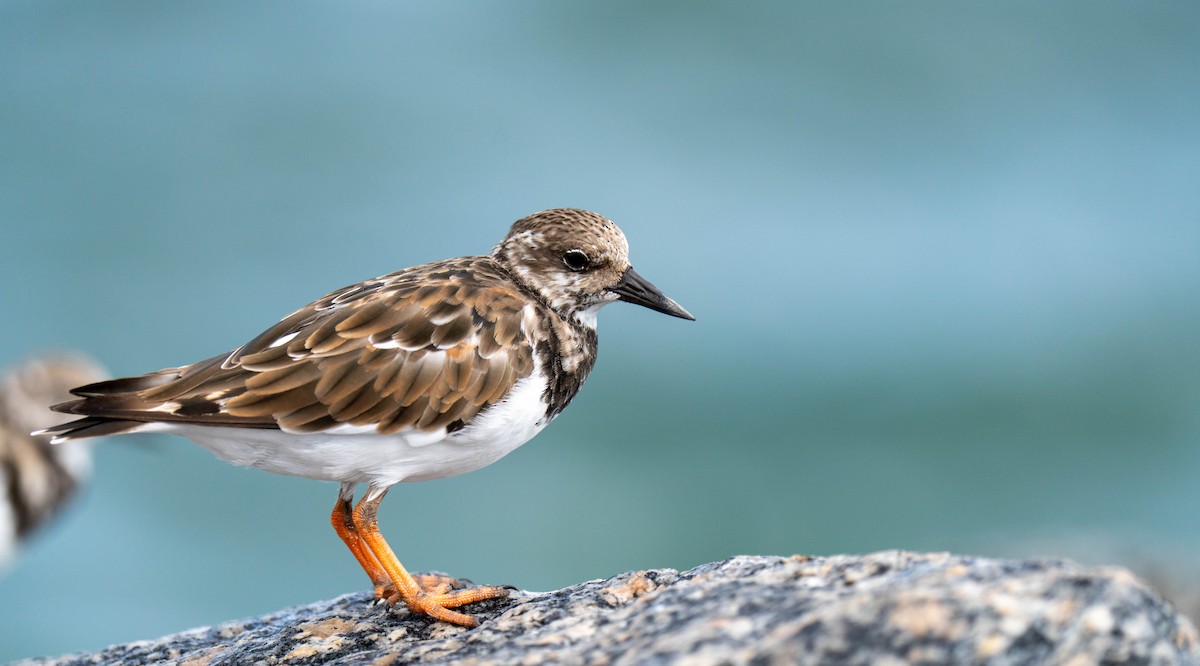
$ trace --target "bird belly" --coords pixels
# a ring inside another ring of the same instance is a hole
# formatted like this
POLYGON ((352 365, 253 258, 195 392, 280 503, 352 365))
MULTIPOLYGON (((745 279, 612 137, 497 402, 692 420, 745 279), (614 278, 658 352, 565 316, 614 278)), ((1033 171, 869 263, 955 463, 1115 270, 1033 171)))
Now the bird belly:
POLYGON ((546 406, 542 399, 546 381, 536 372, 517 382, 506 397, 479 414, 460 430, 450 433, 444 428, 433 431, 406 430, 386 435, 376 433, 372 429, 344 426, 328 431, 312 433, 297 433, 280 430, 173 424, 154 424, 161 426, 147 429, 181 435, 207 449, 219 458, 236 465, 253 467, 277 474, 342 482, 365 482, 382 488, 404 481, 419 481, 454 476, 479 469, 497 460, 531 439, 546 425, 546 406))

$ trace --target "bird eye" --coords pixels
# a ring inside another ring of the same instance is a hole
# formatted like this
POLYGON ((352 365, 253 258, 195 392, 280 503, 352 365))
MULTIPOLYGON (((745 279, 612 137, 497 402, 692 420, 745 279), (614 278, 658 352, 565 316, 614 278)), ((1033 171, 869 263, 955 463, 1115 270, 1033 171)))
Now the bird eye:
POLYGON ((572 249, 564 253, 562 257, 564 264, 571 270, 576 272, 585 270, 590 266, 590 261, 588 257, 582 250, 572 249))

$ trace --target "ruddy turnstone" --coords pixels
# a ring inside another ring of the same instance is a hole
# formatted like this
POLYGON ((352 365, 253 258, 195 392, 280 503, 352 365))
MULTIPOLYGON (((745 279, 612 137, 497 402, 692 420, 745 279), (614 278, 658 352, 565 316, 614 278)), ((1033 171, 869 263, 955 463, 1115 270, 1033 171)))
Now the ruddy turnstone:
POLYGON ((89 359, 77 354, 54 353, 32 358, 4 373, 0 380, 0 568, 8 561, 24 541, 61 509, 89 475, 91 468, 90 442, 78 442, 62 446, 51 446, 49 436, 29 434, 31 430, 60 424, 69 418, 49 410, 49 403, 69 398, 69 389, 82 383, 101 380, 107 374, 89 359))
POLYGON ((475 618, 449 609, 507 594, 505 588, 489 586, 450 590, 449 579, 410 576, 377 529, 377 508, 395 483, 449 477, 485 467, 531 439, 570 403, 594 364, 597 351, 596 319, 599 308, 619 299, 687 320, 694 317, 631 269, 626 238, 614 223, 595 213, 573 208, 539 212, 515 222, 504 239, 487 256, 470 256, 424 264, 340 289, 293 313, 236 350, 190 365, 75 388, 76 400, 56 405, 54 409, 86 417, 48 430, 55 442, 116 433, 167 432, 184 436, 229 462, 282 474, 341 482, 330 521, 372 581, 376 596, 451 623, 474 627, 475 618), (353 501, 359 482, 368 488, 356 506, 353 501))

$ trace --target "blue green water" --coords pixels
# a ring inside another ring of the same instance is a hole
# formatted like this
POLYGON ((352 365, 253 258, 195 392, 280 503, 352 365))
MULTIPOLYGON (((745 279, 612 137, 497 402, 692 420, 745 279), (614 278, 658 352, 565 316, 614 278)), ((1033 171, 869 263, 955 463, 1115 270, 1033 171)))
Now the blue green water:
MULTIPOLYGON (((47 348, 81 348, 123 375, 186 363, 232 348, 310 299, 357 280, 436 258, 486 252, 518 216, 557 205, 593 208, 623 225, 637 269, 698 316, 692 324, 621 304, 603 311, 599 365, 573 406, 537 439, 490 468, 463 477, 395 488, 382 507, 381 525, 407 566, 541 590, 638 567, 684 567, 738 553, 834 553, 900 548, 1065 556, 1080 535, 1194 556, 1200 548, 1200 7, 1192 2, 618 3, 0 3, 0 365, 47 348)), ((336 486, 229 467, 181 439, 145 437, 101 442, 92 486, 0 582, 0 660, 92 648, 259 613, 367 587, 367 581, 326 523, 336 486)))

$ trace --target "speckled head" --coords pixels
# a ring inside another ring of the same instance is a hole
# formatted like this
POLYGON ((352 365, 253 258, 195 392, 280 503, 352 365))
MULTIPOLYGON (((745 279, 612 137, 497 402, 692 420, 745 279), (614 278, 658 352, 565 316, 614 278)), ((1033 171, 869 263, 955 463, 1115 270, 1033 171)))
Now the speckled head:
POLYGON ((632 270, 628 255, 628 244, 623 233, 613 222, 594 212, 576 209, 552 209, 531 215, 515 222, 507 236, 492 252, 492 257, 521 283, 535 292, 560 315, 594 326, 595 313, 605 304, 618 300, 626 300, 676 317, 694 319, 689 313, 632 270))

